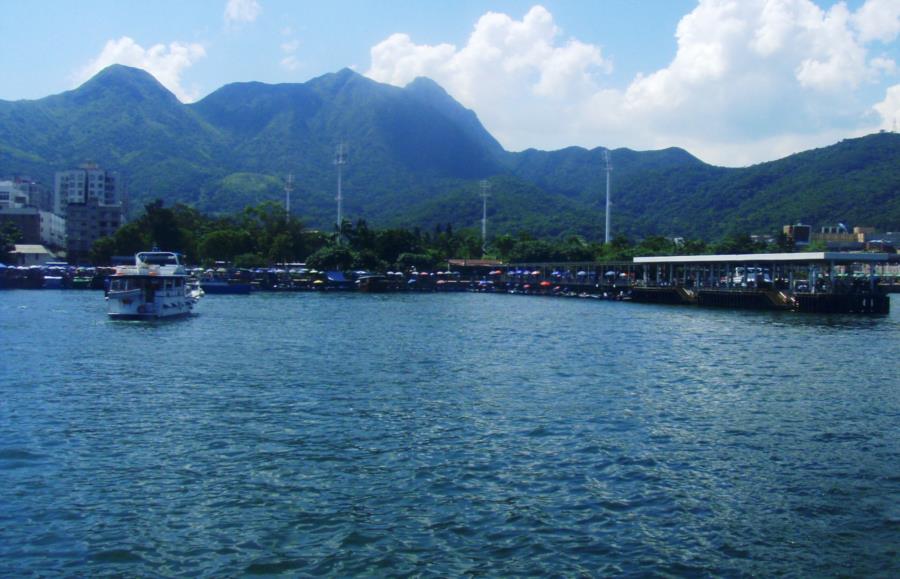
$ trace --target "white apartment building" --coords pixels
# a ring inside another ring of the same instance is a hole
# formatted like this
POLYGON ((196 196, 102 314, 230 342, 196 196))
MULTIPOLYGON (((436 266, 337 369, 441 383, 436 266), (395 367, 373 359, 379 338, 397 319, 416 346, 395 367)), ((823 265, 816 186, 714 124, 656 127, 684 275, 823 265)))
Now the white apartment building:
POLYGON ((73 204, 83 205, 95 200, 97 205, 104 206, 114 205, 122 201, 120 192, 121 186, 120 179, 117 173, 104 170, 93 164, 86 164, 78 169, 57 172, 55 175, 53 212, 65 217, 68 205, 73 204))
POLYGON ((26 207, 30 205, 30 197, 28 191, 19 186, 19 184, 11 180, 0 181, 0 209, 21 208, 26 207))

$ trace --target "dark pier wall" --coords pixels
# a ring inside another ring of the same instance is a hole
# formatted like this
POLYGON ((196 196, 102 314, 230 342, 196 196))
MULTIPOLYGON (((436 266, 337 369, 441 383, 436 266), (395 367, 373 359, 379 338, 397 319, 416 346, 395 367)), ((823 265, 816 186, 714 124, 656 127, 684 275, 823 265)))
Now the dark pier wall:
POLYGON ((888 314, 890 307, 889 295, 879 293, 852 293, 850 294, 799 294, 795 296, 798 311, 812 313, 849 313, 872 314, 888 314))
POLYGON ((631 291, 631 295, 632 301, 647 303, 654 303, 678 305, 685 305, 691 303, 684 299, 681 293, 674 287, 634 287, 631 291))
POLYGON ((735 308, 744 309, 785 310, 792 309, 792 304, 773 299, 766 291, 720 290, 699 290, 697 305, 706 306, 735 308))

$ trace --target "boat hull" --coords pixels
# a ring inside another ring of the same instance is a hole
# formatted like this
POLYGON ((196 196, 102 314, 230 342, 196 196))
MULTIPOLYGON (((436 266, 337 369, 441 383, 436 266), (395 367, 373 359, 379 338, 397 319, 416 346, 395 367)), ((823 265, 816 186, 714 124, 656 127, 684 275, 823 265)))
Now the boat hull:
POLYGON ((154 314, 132 314, 110 313, 107 316, 112 320, 135 321, 150 321, 176 319, 187 317, 193 314, 191 312, 186 312, 167 316, 158 316, 154 314))
POLYGON ((201 281, 200 286, 206 294, 223 294, 246 295, 251 293, 251 284, 242 282, 234 283, 236 282, 201 281))
POLYGON ((107 313, 111 319, 137 319, 144 320, 183 317, 191 313, 197 298, 184 283, 184 279, 169 278, 127 277, 115 278, 112 288, 125 288, 123 289, 111 289, 107 295, 107 313))
POLYGON ((114 296, 108 296, 108 316, 112 319, 147 320, 173 318, 189 316, 192 312, 194 299, 188 296, 178 299, 172 299, 149 304, 139 300, 130 301, 118 299, 114 296))

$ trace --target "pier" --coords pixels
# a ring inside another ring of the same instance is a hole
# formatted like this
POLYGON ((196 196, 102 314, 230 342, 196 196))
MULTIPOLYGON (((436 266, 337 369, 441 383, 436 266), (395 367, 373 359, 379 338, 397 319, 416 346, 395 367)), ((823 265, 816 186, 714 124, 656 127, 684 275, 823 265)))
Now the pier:
POLYGON ((791 310, 806 312, 884 314, 889 312, 889 298, 879 283, 879 267, 883 268, 888 264, 890 256, 884 253, 805 252, 793 253, 640 257, 633 258, 635 266, 642 268, 631 292, 632 299, 636 301, 736 308, 791 310))
POLYGON ((889 312, 889 286, 884 284, 886 267, 897 258, 885 253, 804 252, 795 253, 635 257, 633 261, 600 263, 519 263, 506 265, 494 283, 515 292, 544 295, 573 294, 598 296, 610 299, 629 299, 636 302, 746 309, 783 310, 820 313, 884 314, 889 312))

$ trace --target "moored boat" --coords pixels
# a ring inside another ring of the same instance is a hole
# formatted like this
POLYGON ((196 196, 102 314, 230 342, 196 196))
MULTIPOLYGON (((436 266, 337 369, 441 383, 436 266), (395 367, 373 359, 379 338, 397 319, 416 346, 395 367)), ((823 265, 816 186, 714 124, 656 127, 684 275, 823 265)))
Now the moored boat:
POLYGON ((151 251, 138 253, 135 257, 135 265, 117 267, 115 274, 111 276, 109 290, 106 297, 108 314, 113 319, 158 319, 189 315, 199 296, 187 283, 187 272, 180 262, 177 254, 170 252, 151 251))
POLYGON ((251 293, 251 282, 235 279, 209 278, 204 278, 199 281, 200 286, 206 294, 234 294, 245 295, 251 293))

